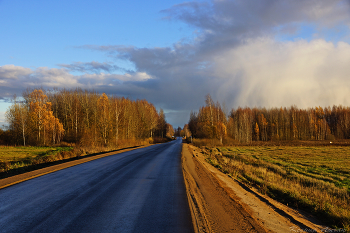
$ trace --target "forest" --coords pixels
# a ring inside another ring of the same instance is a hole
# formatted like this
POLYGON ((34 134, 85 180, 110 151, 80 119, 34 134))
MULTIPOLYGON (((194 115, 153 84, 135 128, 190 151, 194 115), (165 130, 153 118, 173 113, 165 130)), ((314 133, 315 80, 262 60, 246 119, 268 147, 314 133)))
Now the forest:
POLYGON ((62 89, 47 90, 36 89, 24 91, 22 99, 14 97, 13 103, 7 111, 6 116, 9 126, 6 131, 0 130, 0 143, 10 145, 56 145, 62 142, 95 146, 117 146, 127 140, 155 140, 163 138, 171 138, 174 134, 189 137, 198 138, 217 139, 222 143, 226 138, 242 143, 257 141, 327 140, 350 139, 350 108, 341 106, 300 109, 295 106, 280 108, 249 108, 249 107, 233 109, 229 112, 218 103, 213 101, 209 94, 205 99, 205 106, 200 107, 198 112, 191 112, 189 122, 184 127, 174 130, 172 126, 167 123, 162 108, 158 112, 154 105, 144 100, 131 100, 127 98, 97 93, 92 91, 77 89, 72 90, 62 89))
POLYGON ((205 101, 206 104, 200 108, 198 112, 191 112, 189 123, 184 128, 184 133, 195 138, 202 138, 217 139, 221 141, 227 137, 242 143, 248 143, 252 141, 273 141, 284 140, 288 141, 295 140, 325 140, 346 139, 350 139, 350 108, 341 106, 325 107, 326 108, 319 107, 304 109, 300 109, 295 106, 280 108, 249 108, 249 107, 233 109, 227 114, 225 109, 218 103, 214 103, 210 95, 207 95, 205 101))
POLYGON ((167 123, 162 109, 157 111, 154 105, 144 100, 131 100, 127 98, 112 95, 100 94, 93 91, 78 89, 71 90, 63 89, 46 90, 38 89, 25 91, 20 100, 14 96, 13 102, 6 113, 6 118, 9 124, 8 129, 0 132, 0 139, 2 144, 13 145, 56 145, 64 142, 74 144, 83 144, 91 146, 118 146, 127 140, 129 141, 148 140, 153 141, 171 137, 174 133, 173 127, 167 123))

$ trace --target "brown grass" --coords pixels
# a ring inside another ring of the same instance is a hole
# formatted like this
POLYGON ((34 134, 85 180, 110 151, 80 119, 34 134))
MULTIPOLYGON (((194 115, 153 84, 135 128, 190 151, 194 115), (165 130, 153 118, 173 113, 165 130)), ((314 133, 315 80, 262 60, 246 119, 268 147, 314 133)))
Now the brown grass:
POLYGON ((261 193, 266 194, 275 199, 290 206, 303 209, 313 213, 332 227, 340 227, 349 229, 350 221, 350 147, 339 146, 237 146, 235 147, 221 147, 207 148, 202 150, 208 155, 207 161, 225 173, 249 185, 256 187, 261 193))
MULTIPOLYGON (((198 147, 205 146, 211 147, 220 146, 350 146, 350 140, 348 139, 334 140, 312 140, 306 141, 298 140, 286 141, 282 140, 270 141, 253 141, 246 143, 242 143, 229 137, 224 137, 221 144, 220 139, 197 139, 199 138, 192 139, 192 143, 193 145, 198 147)), ((187 143, 191 143, 191 139, 187 137, 186 141, 187 143)))

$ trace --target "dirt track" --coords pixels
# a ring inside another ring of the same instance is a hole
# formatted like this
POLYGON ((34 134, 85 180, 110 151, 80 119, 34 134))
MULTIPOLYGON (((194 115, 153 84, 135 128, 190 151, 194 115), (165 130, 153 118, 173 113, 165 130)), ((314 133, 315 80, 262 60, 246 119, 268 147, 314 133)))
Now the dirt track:
POLYGON ((200 149, 183 143, 182 158, 183 171, 195 232, 306 232, 320 232, 324 227, 316 220, 304 215, 281 204, 248 188, 224 174, 205 162, 205 157, 200 153, 200 149))

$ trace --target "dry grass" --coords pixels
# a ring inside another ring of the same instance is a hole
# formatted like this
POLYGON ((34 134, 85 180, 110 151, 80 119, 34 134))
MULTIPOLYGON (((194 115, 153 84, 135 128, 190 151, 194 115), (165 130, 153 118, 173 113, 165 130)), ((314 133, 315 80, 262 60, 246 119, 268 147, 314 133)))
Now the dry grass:
POLYGON ((330 226, 335 227, 349 228, 350 222, 350 147, 341 146, 334 146, 330 147, 320 146, 316 147, 276 146, 239 146, 237 147, 223 147, 213 148, 209 150, 207 161, 224 172, 242 181, 259 189, 261 193, 266 194, 279 201, 291 206, 309 211, 317 215, 330 226))
POLYGON ((164 139, 152 138, 146 139, 120 139, 117 144, 105 145, 96 145, 90 144, 78 145, 63 143, 57 147, 29 147, 0 146, 0 178, 4 178, 48 166, 52 165, 56 163, 61 163, 73 159, 78 159, 83 156, 92 156, 96 154, 127 148, 164 142, 164 139))
MULTIPOLYGON (((223 138, 222 142, 218 139, 193 139, 192 142, 193 145, 199 147, 206 146, 210 147, 223 146, 232 146, 241 145, 240 142, 235 140, 228 137, 224 137, 226 138, 223 138)), ((189 143, 191 142, 189 137, 185 140, 189 143)))

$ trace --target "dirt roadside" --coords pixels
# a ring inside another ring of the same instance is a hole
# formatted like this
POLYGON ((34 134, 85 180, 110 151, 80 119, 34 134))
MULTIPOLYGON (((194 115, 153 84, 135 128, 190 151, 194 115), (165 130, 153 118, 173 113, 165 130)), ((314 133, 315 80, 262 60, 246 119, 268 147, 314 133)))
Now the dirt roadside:
POLYGON ((188 199, 191 211, 195 232, 297 232, 322 232, 325 227, 311 217, 281 204, 268 197, 263 195, 231 178, 221 172, 206 162, 204 156, 199 148, 187 144, 183 144, 182 157, 183 172, 186 186, 188 199))
POLYGON ((140 146, 136 147, 123 149, 116 151, 99 154, 100 155, 91 156, 67 162, 51 166, 40 169, 35 170, 21 174, 2 179, 0 179, 0 189, 5 188, 12 185, 47 174, 60 170, 87 162, 108 156, 125 152, 133 150, 143 148, 148 146, 140 146))

